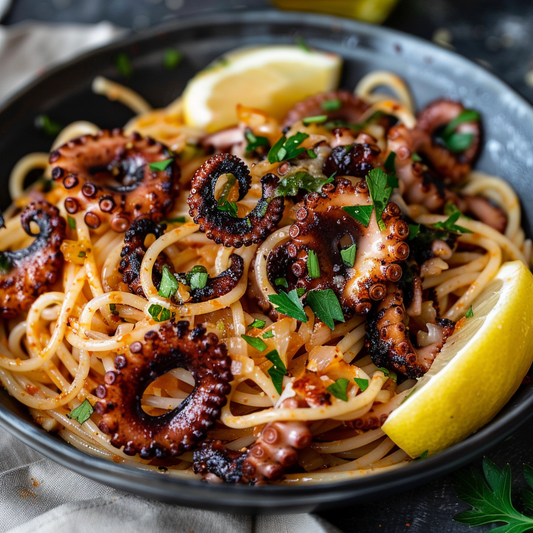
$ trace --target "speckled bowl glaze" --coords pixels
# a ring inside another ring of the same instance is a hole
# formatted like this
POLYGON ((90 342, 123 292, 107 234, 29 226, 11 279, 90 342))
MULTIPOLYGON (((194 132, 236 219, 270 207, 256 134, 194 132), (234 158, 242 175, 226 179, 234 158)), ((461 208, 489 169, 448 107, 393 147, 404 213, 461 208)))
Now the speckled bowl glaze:
MULTIPOLYGON (((529 104, 488 71, 453 53, 416 38, 386 29, 337 18, 297 13, 266 11, 216 14, 173 22, 93 52, 47 73, 8 102, 0 111, 0 185, 7 204, 7 181, 10 170, 19 158, 31 151, 48 151, 51 142, 34 129, 34 116, 44 112, 65 125, 74 120, 89 120, 104 128, 120 126, 132 116, 122 105, 90 93, 91 80, 98 74, 118 79, 138 91, 156 107, 162 107, 179 95, 190 77, 220 54, 239 46, 278 43, 293 43, 296 36, 302 36, 310 46, 340 54, 345 60, 342 86, 351 88, 363 74, 376 69, 387 69, 402 75, 411 86, 418 108, 438 97, 458 98, 468 107, 476 107, 483 115, 485 144, 477 168, 505 177, 516 189, 524 207, 526 232, 530 230, 528 211, 533 205, 533 190, 530 181, 533 164, 533 112, 529 104), (120 79, 114 67, 116 56, 123 51, 130 56, 134 72, 130 79, 120 79), (163 66, 164 49, 177 47, 185 57, 177 69, 168 72, 163 66)), ((403 469, 326 485, 257 487, 209 485, 197 480, 187 481, 95 458, 72 447, 53 434, 49 434, 33 423, 27 410, 4 391, 0 390, 0 425, 46 456, 75 471, 100 482, 153 499, 201 508, 236 513, 279 513, 311 511, 379 498, 429 481, 467 463, 507 436, 533 414, 533 385, 524 385, 493 421, 468 439, 427 460, 414 463, 403 469)))

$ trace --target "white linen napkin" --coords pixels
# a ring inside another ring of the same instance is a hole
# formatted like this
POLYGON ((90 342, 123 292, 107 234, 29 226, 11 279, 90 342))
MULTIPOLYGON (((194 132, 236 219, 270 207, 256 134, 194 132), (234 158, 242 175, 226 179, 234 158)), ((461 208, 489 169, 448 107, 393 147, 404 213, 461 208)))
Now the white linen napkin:
MULTIPOLYGON (((113 489, 77 474, 44 457, 21 442, 0 427, 0 533, 122 533, 246 533, 341 533, 319 517, 308 514, 261 516, 230 515, 175 506, 149 500, 113 489)), ((102 45, 126 32, 105 21, 95 25, 55 25, 29 22, 10 27, 0 27, 0 104, 15 91, 36 77, 42 70, 92 48, 102 45)))

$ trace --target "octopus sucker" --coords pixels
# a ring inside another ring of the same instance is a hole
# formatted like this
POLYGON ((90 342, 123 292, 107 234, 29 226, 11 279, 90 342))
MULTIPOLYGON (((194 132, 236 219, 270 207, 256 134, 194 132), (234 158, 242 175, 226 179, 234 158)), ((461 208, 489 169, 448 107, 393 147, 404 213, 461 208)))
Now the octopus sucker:
MULTIPOLYGON (((287 469, 296 464, 298 460, 298 451, 306 448, 312 443, 312 436, 307 423, 299 422, 282 421, 266 424, 259 438, 245 451, 236 452, 226 449, 220 441, 206 441, 194 454, 193 471, 204 476, 213 474, 223 481, 233 483, 246 483, 258 485, 281 479, 287 469)), ((295 398, 288 398, 281 403, 281 408, 294 409, 301 407, 302 402, 295 398)))
POLYGON ((44 201, 30 203, 20 215, 21 225, 25 232, 35 238, 29 247, 13 251, 6 251, 0 252, 0 317, 5 318, 13 318, 21 312, 28 310, 37 297, 47 291, 58 279, 63 262, 63 256, 61 250, 61 244, 65 238, 66 225, 57 208, 44 201), (33 233, 30 226, 31 221, 39 227, 39 233, 33 233))
POLYGON ((346 315, 369 313, 373 303, 385 297, 385 285, 389 282, 398 282, 403 274, 400 264, 409 256, 409 245, 405 242, 409 233, 408 224, 401 219, 401 212, 398 206, 392 202, 388 203, 382 216, 386 228, 381 232, 374 215, 367 227, 347 213, 342 207, 348 206, 371 205, 371 200, 366 181, 361 181, 354 185, 347 178, 337 178, 332 182, 323 186, 322 193, 309 193, 296 211, 296 219, 289 231, 290 240, 274 249, 272 254, 277 260, 267 261, 270 268, 269 277, 272 284, 282 274, 287 277, 288 289, 301 288, 308 290, 332 289, 336 294, 346 315), (311 277, 308 268, 309 254, 311 250, 316 254, 321 275, 316 278, 311 277), (353 245, 357 247, 354 265, 347 265, 340 251, 353 245), (274 263, 279 261, 282 266, 277 268, 274 263))
POLYGON ((162 220, 172 207, 179 190, 180 167, 166 146, 148 137, 143 137, 136 132, 126 137, 120 129, 103 130, 94 135, 85 135, 74 139, 51 152, 49 159, 52 167, 52 176, 56 181, 60 181, 69 194, 65 201, 65 209, 72 214, 81 210, 85 212, 85 221, 90 228, 97 229, 104 220, 109 221, 111 228, 118 232, 126 231, 133 220, 142 215, 148 215, 157 221, 162 220), (158 168, 150 167, 155 164, 159 164, 158 168))
POLYGON ((141 458, 174 456, 196 447, 219 418, 221 409, 227 402, 226 396, 231 390, 230 383, 233 378, 230 368, 231 360, 223 344, 219 344, 218 337, 212 333, 208 333, 202 324, 191 330, 188 322, 172 320, 145 334, 144 342, 134 342, 116 364, 117 370, 96 389, 95 393, 101 400, 95 404, 95 411, 102 415, 99 425, 100 430, 111 436, 111 444, 117 447, 124 446, 124 453, 131 455, 139 454, 141 458), (156 378, 175 368, 184 368, 190 371, 195 380, 194 389, 178 408, 159 416, 150 416, 142 409, 141 400, 144 391, 156 378))
POLYGON ((244 218, 233 217, 229 212, 221 210, 215 197, 215 188, 218 178, 224 175, 233 175, 237 181, 239 190, 238 200, 242 199, 247 193, 251 185, 251 178, 248 167, 237 157, 226 153, 222 153, 212 157, 201 166, 194 174, 191 185, 191 191, 187 201, 189 205, 189 212, 195 223, 200 224, 200 230, 205 232, 207 237, 213 240, 218 244, 223 244, 228 247, 235 247, 248 246, 262 242, 277 225, 282 217, 284 209, 284 198, 275 196, 279 178, 272 174, 267 174, 261 178, 262 195, 254 209, 244 218))
POLYGON ((367 319, 367 344, 369 352, 375 365, 379 367, 391 368, 409 378, 418 378, 427 372, 436 356, 440 351, 446 340, 454 331, 455 324, 447 319, 436 319, 436 325, 440 330, 440 338, 435 342, 422 348, 416 348, 410 340, 409 329, 404 323, 406 316, 403 293, 396 284, 388 284, 385 298, 372 310, 367 319))

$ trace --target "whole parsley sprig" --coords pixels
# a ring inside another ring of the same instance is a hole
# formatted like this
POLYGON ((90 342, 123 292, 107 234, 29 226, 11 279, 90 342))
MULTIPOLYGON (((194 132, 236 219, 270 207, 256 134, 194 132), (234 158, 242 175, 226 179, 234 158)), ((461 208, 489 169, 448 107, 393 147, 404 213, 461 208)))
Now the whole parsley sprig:
MULTIPOLYGON (((517 511, 512 502, 511 495, 511 469, 508 463, 502 470, 485 456, 483 460, 483 471, 485 479, 475 468, 459 471, 455 476, 454 487, 458 497, 473 508, 454 516, 454 521, 466 524, 473 527, 491 523, 502 523, 506 524, 490 531, 494 533, 523 533, 533 530, 533 518, 517 511)), ((529 490, 522 490, 522 500, 528 512, 533 512, 533 492, 529 490)), ((524 464, 524 474, 528 485, 533 489, 533 467, 528 464, 524 464)))

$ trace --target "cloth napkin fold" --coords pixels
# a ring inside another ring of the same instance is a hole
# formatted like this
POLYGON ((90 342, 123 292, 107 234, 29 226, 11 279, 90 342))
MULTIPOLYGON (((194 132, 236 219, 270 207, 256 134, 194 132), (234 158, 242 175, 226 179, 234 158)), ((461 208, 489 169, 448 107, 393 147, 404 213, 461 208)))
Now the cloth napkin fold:
MULTIPOLYGON (((125 493, 98 483, 75 473, 46 458, 21 442, 0 427, 0 533, 122 533, 235 533, 341 533, 317 516, 306 514, 267 516, 230 515, 169 505, 125 493)), ((102 45, 126 32, 106 22, 93 25, 55 25, 29 22, 10 27, 0 27, 0 103, 34 78, 44 69, 71 58, 80 53, 102 45)))

